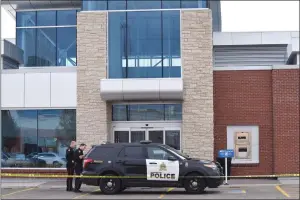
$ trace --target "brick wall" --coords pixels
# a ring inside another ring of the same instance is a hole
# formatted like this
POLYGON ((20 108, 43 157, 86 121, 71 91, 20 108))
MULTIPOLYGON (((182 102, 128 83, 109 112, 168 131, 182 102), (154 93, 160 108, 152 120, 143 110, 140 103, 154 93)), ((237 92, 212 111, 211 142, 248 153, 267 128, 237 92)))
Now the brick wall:
POLYGON ((299 95, 299 70, 293 69, 295 70, 273 70, 272 77, 273 75, 273 91, 274 113, 274 139, 275 143, 274 147, 275 157, 275 173, 299 173, 299 168, 300 164, 299 159, 299 95))
POLYGON ((89 147, 93 144, 98 144, 107 141, 107 136, 110 120, 111 106, 101 99, 100 94, 100 80, 106 78, 107 60, 107 12, 94 12, 90 13, 79 12, 77 19, 77 53, 78 57, 77 66, 77 142, 85 142, 89 147))
POLYGON ((227 142, 226 127, 230 125, 259 125, 259 156, 260 164, 245 164, 233 165, 232 171, 233 175, 251 175, 285 173, 299 173, 299 153, 294 153, 299 151, 299 70, 262 70, 260 71, 214 71, 214 117, 215 131, 214 138, 215 158, 217 155, 217 151, 226 147, 227 142))
POLYGON ((212 18, 210 10, 181 10, 181 45, 184 88, 183 114, 182 135, 182 143, 184 151, 193 156, 209 159, 213 158, 213 109, 213 81, 212 58, 212 18))

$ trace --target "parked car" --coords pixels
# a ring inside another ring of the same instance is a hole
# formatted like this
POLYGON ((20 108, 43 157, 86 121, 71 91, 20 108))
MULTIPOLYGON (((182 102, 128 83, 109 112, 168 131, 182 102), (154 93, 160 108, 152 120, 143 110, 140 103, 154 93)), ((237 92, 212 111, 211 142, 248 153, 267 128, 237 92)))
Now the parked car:
POLYGON ((61 157, 56 153, 51 152, 47 152, 45 153, 38 153, 37 155, 33 156, 33 158, 37 158, 45 161, 47 165, 53 165, 53 167, 65 167, 66 165, 66 159, 62 157, 61 157))
POLYGON ((194 159, 166 145, 154 143, 150 141, 142 141, 139 143, 123 143, 105 144, 93 146, 91 150, 86 154, 84 161, 84 167, 82 180, 85 185, 99 186, 102 194, 115 194, 124 190, 128 187, 173 187, 184 188, 189 193, 202 193, 206 187, 212 188, 216 188, 223 183, 222 167, 216 162, 208 160, 194 159), (92 176, 108 176, 103 178, 89 178, 92 176), (124 176, 127 178, 122 178, 124 176))
POLYGON ((44 167, 46 166, 46 162, 43 160, 36 158, 25 158, 27 157, 23 154, 19 153, 15 153, 7 154, 3 152, 2 153, 2 157, 1 161, 2 167, 44 167))

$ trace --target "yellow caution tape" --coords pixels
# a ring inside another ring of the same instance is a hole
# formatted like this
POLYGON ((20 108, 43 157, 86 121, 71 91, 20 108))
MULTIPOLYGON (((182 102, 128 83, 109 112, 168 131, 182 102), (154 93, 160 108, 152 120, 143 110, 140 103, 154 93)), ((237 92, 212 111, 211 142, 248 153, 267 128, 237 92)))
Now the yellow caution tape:
MULTIPOLYGON (((147 176, 94 176, 74 175, 69 175, 49 174, 32 174, 12 173, 1 173, 1 177, 20 177, 39 178, 98 178, 96 179, 103 178, 117 178, 121 179, 134 178, 134 179, 139 178, 147 178, 147 176)), ((229 178, 268 178, 287 177, 299 177, 299 174, 276 174, 274 175, 254 175, 234 176, 226 176, 229 178)), ((225 176, 199 176, 196 178, 221 178, 219 177, 225 178, 225 176)), ((186 179, 189 176, 185 176, 186 179)))

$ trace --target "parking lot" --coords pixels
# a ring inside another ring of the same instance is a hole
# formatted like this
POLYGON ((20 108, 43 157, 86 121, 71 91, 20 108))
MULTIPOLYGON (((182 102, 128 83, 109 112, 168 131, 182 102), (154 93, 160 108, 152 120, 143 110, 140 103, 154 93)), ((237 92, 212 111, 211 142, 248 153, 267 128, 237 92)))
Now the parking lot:
POLYGON ((173 188, 134 188, 125 190, 123 193, 116 195, 103 195, 97 187, 82 187, 82 193, 66 192, 64 187, 51 188, 43 187, 13 188, 1 188, 2 199, 299 199, 299 185, 285 185, 267 184, 265 185, 226 186, 215 189, 207 189, 205 193, 200 195, 194 195, 186 194, 183 189, 173 188))

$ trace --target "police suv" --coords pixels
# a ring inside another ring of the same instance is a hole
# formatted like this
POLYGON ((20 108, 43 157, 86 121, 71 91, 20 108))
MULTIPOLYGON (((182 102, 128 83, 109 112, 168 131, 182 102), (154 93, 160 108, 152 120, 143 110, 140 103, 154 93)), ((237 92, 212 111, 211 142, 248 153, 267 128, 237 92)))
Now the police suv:
POLYGON ((142 141, 139 143, 110 143, 94 146, 86 155, 84 161, 84 169, 82 175, 82 182, 87 185, 99 186, 103 194, 115 194, 125 190, 127 187, 173 187, 184 188, 189 193, 202 193, 206 187, 212 188, 216 188, 223 183, 222 167, 217 163, 206 160, 193 159, 169 146, 161 144, 153 143, 150 141, 142 141))

